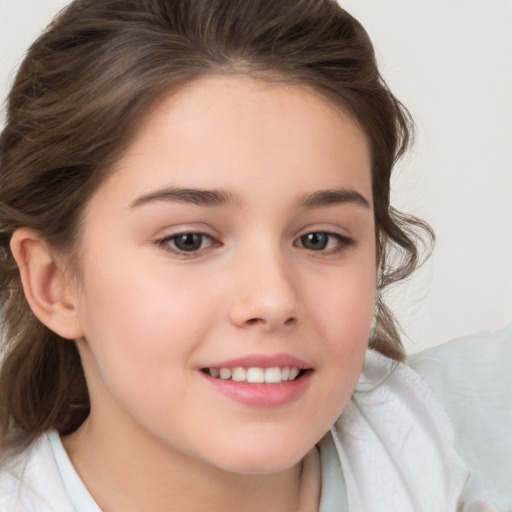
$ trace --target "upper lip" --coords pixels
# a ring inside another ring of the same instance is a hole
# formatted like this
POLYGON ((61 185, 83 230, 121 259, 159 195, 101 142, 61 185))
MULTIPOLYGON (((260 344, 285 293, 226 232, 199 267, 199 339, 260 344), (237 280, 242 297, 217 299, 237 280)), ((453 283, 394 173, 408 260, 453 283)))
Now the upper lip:
POLYGON ((283 353, 272 355, 258 354, 254 354, 231 359, 210 365, 206 368, 228 368, 243 367, 247 368, 252 367, 266 368, 279 367, 295 367, 299 369, 310 369, 313 367, 303 360, 295 356, 288 354, 283 353))

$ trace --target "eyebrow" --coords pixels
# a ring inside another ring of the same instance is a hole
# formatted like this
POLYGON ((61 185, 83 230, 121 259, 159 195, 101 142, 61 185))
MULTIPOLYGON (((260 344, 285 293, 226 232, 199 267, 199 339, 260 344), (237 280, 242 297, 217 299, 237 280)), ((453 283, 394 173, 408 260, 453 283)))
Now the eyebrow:
POLYGON ((299 198, 298 205, 299 207, 311 209, 325 207, 333 206, 346 203, 350 203, 362 206, 367 209, 370 209, 370 203, 365 197, 353 189, 341 188, 339 189, 332 189, 319 191, 309 194, 305 194, 299 198))
POLYGON ((146 194, 139 197, 130 204, 130 208, 134 208, 148 203, 161 201, 168 202, 177 202, 207 207, 212 207, 228 205, 238 207, 241 205, 242 201, 238 196, 230 192, 222 190, 209 190, 186 188, 176 188, 172 187, 146 194))
MULTIPOLYGON (((243 200, 240 196, 225 190, 209 190, 189 188, 179 188, 171 187, 151 192, 141 196, 136 199, 130 204, 130 208, 135 208, 153 202, 177 202, 205 207, 216 207, 228 205, 228 206, 241 207, 243 200)), ((361 206, 370 210, 370 203, 365 197, 355 190, 346 188, 338 188, 318 191, 300 196, 296 204, 300 208, 312 209, 326 207, 349 203, 361 206)))

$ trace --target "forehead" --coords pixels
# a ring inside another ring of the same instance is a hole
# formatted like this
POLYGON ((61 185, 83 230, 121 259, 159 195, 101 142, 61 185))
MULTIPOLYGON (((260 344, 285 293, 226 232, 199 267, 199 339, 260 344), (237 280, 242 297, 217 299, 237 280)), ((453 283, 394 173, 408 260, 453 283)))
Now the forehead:
POLYGON ((243 75, 210 75, 196 80, 174 93, 160 98, 152 107, 141 123, 130 146, 117 164, 110 180, 127 183, 132 180, 133 193, 148 193, 158 186, 171 185, 211 188, 236 188, 252 192, 264 181, 270 182, 274 194, 280 188, 302 188, 304 193, 318 187, 331 188, 347 185, 357 188, 371 199, 370 152, 368 138, 353 117, 339 106, 307 86, 264 81, 243 75))

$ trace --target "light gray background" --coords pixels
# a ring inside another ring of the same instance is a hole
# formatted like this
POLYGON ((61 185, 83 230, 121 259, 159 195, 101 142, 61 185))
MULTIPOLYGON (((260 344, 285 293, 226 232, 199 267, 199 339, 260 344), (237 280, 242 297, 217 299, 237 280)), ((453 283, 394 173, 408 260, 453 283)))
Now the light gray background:
MULTIPOLYGON (((413 114, 417 124, 417 141, 414 149, 400 165, 394 183, 393 200, 396 205, 427 220, 435 229, 438 239, 433 257, 414 278, 392 290, 390 300, 402 326, 408 351, 413 352, 460 335, 500 328, 512 320, 512 62, 512 0, 344 0, 341 4, 364 24, 374 41, 382 71, 391 88, 413 114)), ((0 0, 0 98, 4 100, 15 69, 28 46, 67 0, 0 0)))

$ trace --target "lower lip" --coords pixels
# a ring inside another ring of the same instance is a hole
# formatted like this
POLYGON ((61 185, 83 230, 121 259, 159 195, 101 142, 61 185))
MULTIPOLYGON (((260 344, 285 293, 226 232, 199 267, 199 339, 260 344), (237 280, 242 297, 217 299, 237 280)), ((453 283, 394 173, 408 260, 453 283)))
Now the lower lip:
POLYGON ((270 408, 283 406, 298 400, 306 391, 310 384, 312 371, 309 371, 293 381, 287 381, 276 384, 250 384, 246 382, 238 382, 230 380, 224 380, 216 378, 201 372, 201 374, 216 390, 233 399, 246 405, 257 407, 270 408))

